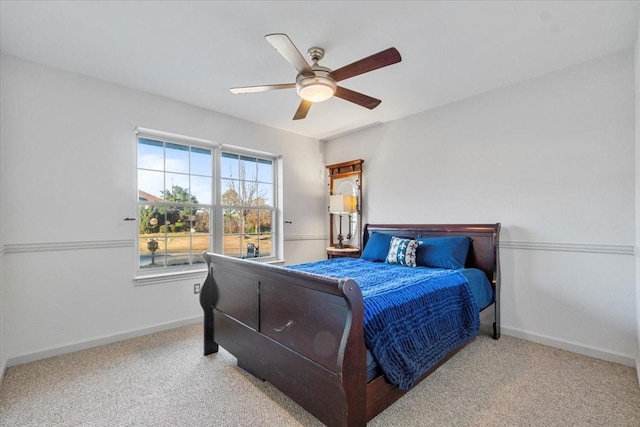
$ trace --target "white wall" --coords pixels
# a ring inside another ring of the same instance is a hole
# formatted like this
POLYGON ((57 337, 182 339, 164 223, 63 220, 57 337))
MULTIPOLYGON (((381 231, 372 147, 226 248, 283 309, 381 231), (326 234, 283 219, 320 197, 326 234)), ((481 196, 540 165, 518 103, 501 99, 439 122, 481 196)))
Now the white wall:
POLYGON ((357 158, 365 159, 363 187, 365 223, 470 223, 501 222, 502 320, 503 332, 632 365, 637 353, 634 247, 634 52, 626 51, 528 81, 329 141, 325 149, 326 164, 357 158))
POLYGON ((635 48, 635 148, 635 223, 636 227, 635 238, 636 279, 636 306, 637 312, 636 319, 637 325, 638 355, 636 358, 636 369, 640 385, 640 23, 635 48))
MULTIPOLYGON (((2 382, 8 356, 6 354, 6 347, 4 343, 4 321, 3 298, 4 291, 3 278, 4 243, 4 240, 2 232, 2 212, 3 186, 2 175, 0 172, 0 386, 2 382)), ((0 127, 2 129, 3 115, 3 111, 4 111, 2 99, 0 94, 0 127)), ((0 166, 2 163, 2 158, 3 146, 1 136, 0 138, 0 166)), ((1 83, 0 85, 0 92, 1 94, 1 83)))
POLYGON ((1 75, 3 116, 1 133, 2 235, 3 241, 1 355, 8 365, 198 320, 203 315, 192 286, 205 276, 146 286, 134 286, 136 223, 122 221, 126 216, 136 216, 135 157, 135 127, 140 126, 284 155, 284 219, 293 223, 285 225, 285 256, 297 261, 308 261, 323 257, 326 244, 324 167, 320 142, 246 122, 206 110, 7 56, 2 56, 1 75))

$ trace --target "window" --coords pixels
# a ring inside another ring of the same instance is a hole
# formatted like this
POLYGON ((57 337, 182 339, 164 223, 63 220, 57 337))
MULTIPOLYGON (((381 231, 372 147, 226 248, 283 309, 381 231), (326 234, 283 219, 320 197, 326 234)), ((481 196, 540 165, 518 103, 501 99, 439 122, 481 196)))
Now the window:
POLYGON ((242 155, 229 152, 222 152, 221 159, 221 196, 222 214, 224 222, 223 233, 223 253, 230 256, 250 258, 271 256, 273 251, 275 207, 274 198, 274 169, 273 160, 242 155))
POLYGON ((207 141, 138 128, 137 144, 138 215, 139 219, 137 265, 141 273, 152 271, 178 271, 202 266, 204 262, 201 257, 202 251, 213 251, 240 258, 274 258, 281 254, 278 250, 282 245, 277 219, 279 192, 277 184, 278 180, 279 158, 265 153, 258 153, 236 147, 220 146, 207 141))
POLYGON ((139 251, 139 269, 185 266, 202 263, 201 253, 211 247, 211 229, 213 182, 212 150, 155 139, 138 137, 138 197, 139 231, 138 239, 139 251))

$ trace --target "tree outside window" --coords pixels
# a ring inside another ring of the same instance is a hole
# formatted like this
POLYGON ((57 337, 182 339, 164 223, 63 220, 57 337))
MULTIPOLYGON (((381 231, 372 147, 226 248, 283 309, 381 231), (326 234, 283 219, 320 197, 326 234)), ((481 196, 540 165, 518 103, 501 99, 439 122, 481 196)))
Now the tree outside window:
POLYGON ((223 209, 224 231, 224 253, 231 256, 236 256, 249 258, 267 256, 271 256, 272 250, 273 232, 272 228, 274 211, 273 195, 274 191, 273 168, 273 161, 269 159, 263 159, 239 155, 234 153, 222 152, 222 159, 223 175, 222 182, 223 192, 221 198, 223 209))

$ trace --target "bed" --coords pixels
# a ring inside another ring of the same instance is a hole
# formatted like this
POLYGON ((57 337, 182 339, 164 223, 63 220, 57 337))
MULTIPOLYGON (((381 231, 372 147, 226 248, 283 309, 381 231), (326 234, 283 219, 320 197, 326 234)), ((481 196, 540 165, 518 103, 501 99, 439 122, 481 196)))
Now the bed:
MULTIPOLYGON (((407 382, 390 380, 375 348, 369 348, 372 305, 369 288, 350 278, 351 274, 319 274, 315 264, 281 267, 209 253, 202 254, 208 265, 208 275, 201 292, 200 302, 204 312, 204 355, 215 353, 220 345, 236 357, 239 366, 262 380, 268 381, 328 426, 359 426, 364 425, 463 348, 478 332, 480 324, 491 324, 494 340, 500 337, 500 310, 499 223, 493 224, 414 225, 398 224, 367 224, 364 229, 362 259, 331 259, 318 265, 329 270, 340 267, 355 272, 357 263, 383 265, 375 251, 382 240, 394 237, 421 241, 424 248, 439 239, 451 237, 466 238, 468 245, 463 262, 464 271, 481 272, 492 290, 492 299, 480 306, 474 302, 476 320, 470 321, 461 338, 428 364, 426 370, 407 382)), ((468 280, 460 281, 461 271, 437 273, 459 279, 460 296, 470 292, 468 280)), ((403 272, 423 269, 398 265, 403 272)), ((461 312, 468 313, 469 307, 460 307, 461 312)))

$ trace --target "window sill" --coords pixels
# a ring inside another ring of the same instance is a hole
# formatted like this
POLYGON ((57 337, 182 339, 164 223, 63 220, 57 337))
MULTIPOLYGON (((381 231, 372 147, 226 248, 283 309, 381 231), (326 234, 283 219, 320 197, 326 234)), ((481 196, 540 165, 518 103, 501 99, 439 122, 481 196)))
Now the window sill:
MULTIPOLYGON (((164 272, 159 272, 152 274, 144 274, 140 272, 133 279, 135 286, 141 286, 172 282, 183 280, 190 280, 192 279, 204 281, 208 272, 205 264, 201 268, 193 270, 164 272)), ((285 265, 285 260, 281 260, 273 258, 266 259, 256 258, 251 259, 246 259, 252 262, 256 262, 280 266, 285 265)))
POLYGON ((203 280, 206 278, 207 270, 205 265, 203 268, 195 270, 181 271, 165 272, 153 274, 140 274, 133 278, 135 286, 143 286, 161 283, 174 282, 180 280, 187 280, 192 279, 203 280))

